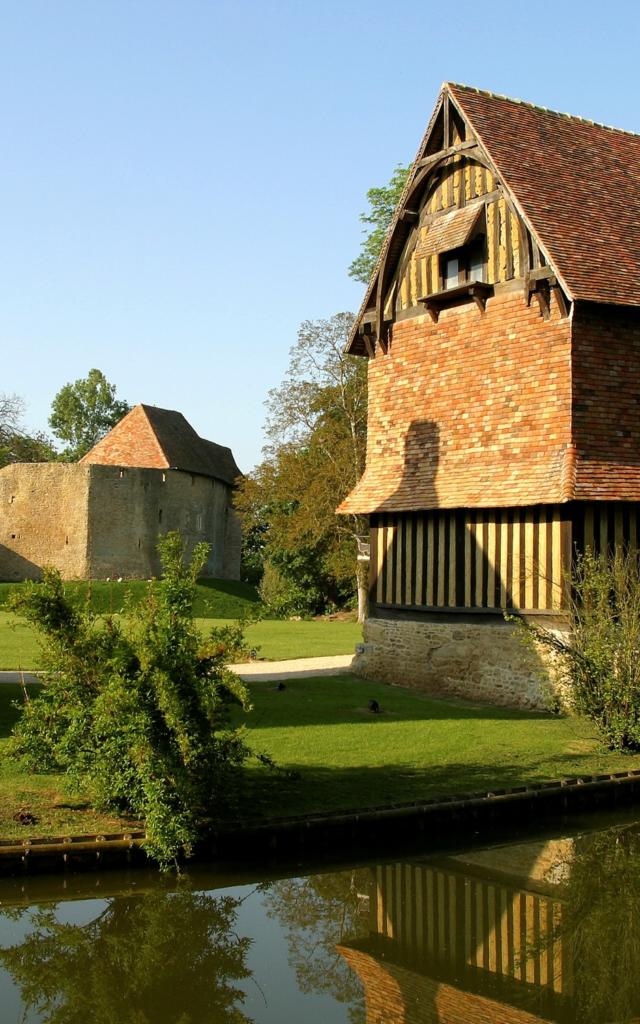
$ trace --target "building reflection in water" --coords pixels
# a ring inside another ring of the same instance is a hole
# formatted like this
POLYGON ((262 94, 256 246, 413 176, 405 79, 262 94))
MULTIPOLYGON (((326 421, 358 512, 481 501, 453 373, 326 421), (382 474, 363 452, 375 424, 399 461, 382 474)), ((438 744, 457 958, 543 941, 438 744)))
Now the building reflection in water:
POLYGON ((366 1024, 537 1024, 544 1022, 594 1023, 635 1021, 640 1011, 640 840, 637 826, 577 839, 518 844, 471 852, 436 861, 430 858, 372 867, 368 888, 360 897, 368 906, 369 936, 339 944, 340 954, 363 983, 366 1006, 366 1024))

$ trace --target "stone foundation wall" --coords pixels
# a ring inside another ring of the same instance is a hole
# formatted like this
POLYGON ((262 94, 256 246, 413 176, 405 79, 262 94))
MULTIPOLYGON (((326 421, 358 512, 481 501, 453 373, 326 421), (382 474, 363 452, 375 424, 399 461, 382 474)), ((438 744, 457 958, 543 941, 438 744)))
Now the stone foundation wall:
POLYGON ((503 622, 447 622, 370 618, 364 624, 364 651, 356 656, 352 670, 361 677, 409 687, 436 696, 450 696, 521 709, 547 709, 559 684, 551 683, 548 673, 553 661, 546 652, 536 652, 523 644, 516 626, 503 622))

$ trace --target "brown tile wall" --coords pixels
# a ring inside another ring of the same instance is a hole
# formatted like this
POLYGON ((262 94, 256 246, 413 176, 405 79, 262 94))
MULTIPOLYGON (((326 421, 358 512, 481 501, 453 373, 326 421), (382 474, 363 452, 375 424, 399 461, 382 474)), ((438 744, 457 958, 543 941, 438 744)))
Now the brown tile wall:
POLYGON ((583 500, 640 500, 640 311, 586 304, 577 306, 574 316, 573 341, 573 430, 577 449, 576 498, 583 500))
POLYGON ((536 299, 527 307, 522 289, 490 297, 484 314, 471 301, 442 311, 436 324, 426 315, 394 323, 388 355, 379 351, 369 363, 369 435, 366 473, 356 491, 343 504, 341 511, 405 510, 447 507, 520 505, 563 500, 568 446, 571 441, 571 355, 569 318, 562 318, 554 298, 550 320, 543 320, 536 299))
POLYGON ((366 1007, 366 1024, 545 1024, 543 1018, 525 1011, 476 994, 465 992, 450 985, 436 981, 400 966, 381 962, 364 952, 341 946, 337 948, 349 965, 358 975, 364 987, 366 1007))

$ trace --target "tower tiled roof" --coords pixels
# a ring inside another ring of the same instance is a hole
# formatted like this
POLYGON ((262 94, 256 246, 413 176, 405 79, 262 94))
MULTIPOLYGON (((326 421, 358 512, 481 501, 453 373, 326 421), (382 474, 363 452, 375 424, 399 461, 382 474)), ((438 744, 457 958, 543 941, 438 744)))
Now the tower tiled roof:
POLYGON ((127 466, 141 468, 176 469, 217 479, 232 485, 241 474, 235 462, 231 449, 201 438, 180 412, 139 403, 80 461, 85 463, 127 466))

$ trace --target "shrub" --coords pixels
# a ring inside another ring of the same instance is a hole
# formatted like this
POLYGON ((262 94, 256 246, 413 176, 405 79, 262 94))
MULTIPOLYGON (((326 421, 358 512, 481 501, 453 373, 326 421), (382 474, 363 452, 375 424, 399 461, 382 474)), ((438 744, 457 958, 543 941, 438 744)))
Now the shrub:
POLYGON ((213 632, 205 643, 194 624, 192 610, 197 576, 207 556, 207 545, 198 545, 189 564, 184 563, 184 545, 178 533, 169 533, 159 543, 163 578, 149 583, 143 601, 129 606, 121 620, 111 616, 99 621, 89 608, 73 602, 67 595, 58 571, 46 569, 42 583, 29 585, 13 599, 13 607, 27 618, 43 636, 43 666, 47 673, 41 696, 28 702, 12 736, 11 751, 35 771, 64 771, 79 786, 88 787, 96 806, 130 811, 145 820, 148 852, 165 865, 183 851, 188 854, 210 818, 232 799, 237 772, 248 754, 240 732, 229 727, 229 706, 235 702, 248 707, 246 688, 225 666, 241 645, 241 634, 213 632))
POLYGON ((573 574, 569 633, 562 634, 532 626, 527 627, 536 640, 559 653, 565 668, 569 701, 575 710, 594 722, 613 750, 640 750, 640 554, 636 551, 620 551, 596 555, 590 550, 578 558, 573 574))

